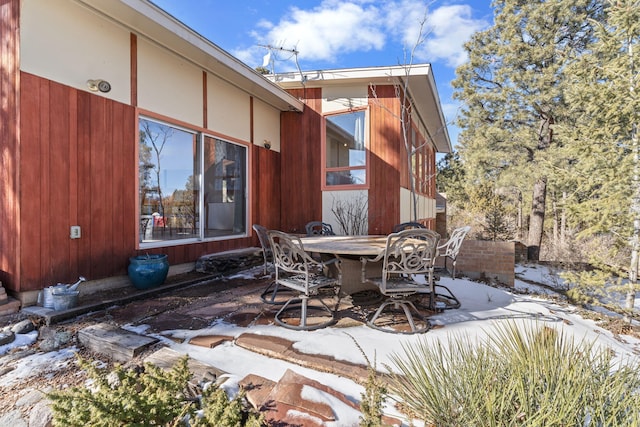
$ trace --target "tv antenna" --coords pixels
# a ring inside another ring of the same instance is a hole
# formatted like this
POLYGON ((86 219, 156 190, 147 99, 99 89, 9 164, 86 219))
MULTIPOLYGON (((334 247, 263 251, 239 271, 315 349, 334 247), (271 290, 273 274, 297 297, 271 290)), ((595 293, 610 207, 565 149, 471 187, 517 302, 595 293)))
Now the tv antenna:
POLYGON ((299 51, 296 49, 288 49, 283 47, 279 47, 271 45, 257 45, 260 47, 264 48, 268 50, 267 54, 264 57, 262 66, 267 68, 270 70, 271 74, 275 74, 274 66, 277 54, 279 52, 286 52, 290 53, 293 57, 295 62, 296 67, 301 77, 301 81, 304 85, 305 79, 299 66, 298 57, 299 51))

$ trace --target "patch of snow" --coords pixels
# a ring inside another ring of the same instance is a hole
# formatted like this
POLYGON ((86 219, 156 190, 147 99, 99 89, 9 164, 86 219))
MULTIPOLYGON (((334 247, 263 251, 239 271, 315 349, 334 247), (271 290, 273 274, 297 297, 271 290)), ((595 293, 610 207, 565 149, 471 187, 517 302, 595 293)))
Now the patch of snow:
POLYGON ((29 346, 35 342, 38 336, 38 331, 34 330, 26 334, 15 334, 15 339, 10 343, 0 346, 0 356, 1 356, 14 349, 25 348, 29 346))

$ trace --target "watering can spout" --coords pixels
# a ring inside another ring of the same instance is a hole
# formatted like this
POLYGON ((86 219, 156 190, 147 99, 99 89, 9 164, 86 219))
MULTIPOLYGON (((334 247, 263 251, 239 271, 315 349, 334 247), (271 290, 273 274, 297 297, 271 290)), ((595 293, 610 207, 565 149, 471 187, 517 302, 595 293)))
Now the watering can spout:
POLYGON ((87 280, 84 278, 86 277, 80 276, 78 281, 75 283, 69 286, 68 289, 69 291, 73 291, 77 289, 80 283, 87 280))

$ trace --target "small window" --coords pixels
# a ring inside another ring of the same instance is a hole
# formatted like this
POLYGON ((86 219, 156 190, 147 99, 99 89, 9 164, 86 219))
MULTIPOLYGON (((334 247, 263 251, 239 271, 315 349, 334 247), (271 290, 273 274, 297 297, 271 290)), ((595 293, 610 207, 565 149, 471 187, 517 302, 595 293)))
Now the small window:
POLYGON ((363 185, 367 184, 366 175, 367 152, 366 147, 366 111, 357 111, 329 116, 325 117, 325 186, 346 186, 363 185))

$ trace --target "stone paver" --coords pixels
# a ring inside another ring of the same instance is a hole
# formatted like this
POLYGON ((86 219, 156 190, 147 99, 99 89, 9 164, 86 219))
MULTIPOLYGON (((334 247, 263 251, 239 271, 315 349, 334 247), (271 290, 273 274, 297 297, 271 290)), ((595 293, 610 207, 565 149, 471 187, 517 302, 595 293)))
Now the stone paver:
POLYGON ((331 373, 349 378, 363 385, 368 375, 367 366, 336 359, 330 356, 324 355, 303 353, 297 350, 293 347, 294 342, 278 337, 245 333, 236 338, 235 344, 246 349, 274 358, 283 360, 323 372, 331 373))
MULTIPOLYGON (((214 381, 218 378, 222 376, 225 372, 215 367, 198 361, 191 358, 188 361, 189 370, 194 375, 191 379, 192 384, 197 384, 214 381)), ((163 369, 171 369, 180 358, 184 357, 184 354, 175 351, 166 347, 158 350, 147 356, 144 360, 145 363, 151 363, 163 369)))
POLYGON ((201 335, 192 338, 189 340, 189 344, 203 347, 208 348, 214 348, 221 344, 225 342, 229 342, 233 341, 233 337, 228 336, 216 335, 201 335))

